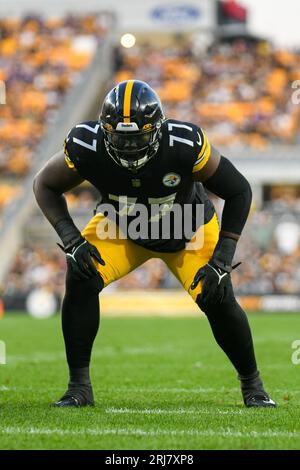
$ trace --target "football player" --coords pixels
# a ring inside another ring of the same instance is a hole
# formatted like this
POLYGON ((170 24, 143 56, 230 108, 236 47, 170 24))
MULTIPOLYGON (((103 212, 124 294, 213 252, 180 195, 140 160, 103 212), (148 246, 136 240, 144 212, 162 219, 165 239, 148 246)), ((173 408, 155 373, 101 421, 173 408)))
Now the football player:
POLYGON ((221 155, 210 143, 203 129, 192 123, 165 118, 159 97, 149 85, 139 80, 127 80, 115 86, 105 98, 99 119, 78 124, 71 130, 65 140, 64 149, 53 156, 34 178, 34 191, 39 206, 61 239, 67 262, 66 289, 62 307, 62 325, 70 376, 67 392, 54 404, 59 407, 93 405, 94 401, 89 369, 92 347, 99 325, 99 294, 104 287, 133 270, 150 258, 156 257, 162 259, 208 318, 214 337, 237 371, 244 402, 247 407, 274 407, 275 403, 265 390, 257 367, 251 333, 246 314, 235 299, 230 276, 237 243, 247 218, 252 198, 250 185, 228 159, 221 155), (196 234, 202 229, 205 244, 197 248, 188 249, 189 238, 175 236, 176 225, 172 225, 169 237, 142 236, 131 239, 128 232, 124 238, 117 230, 116 236, 104 239, 99 232, 106 215, 100 211, 91 220, 81 233, 75 225, 68 211, 64 194, 84 181, 88 181, 100 191, 103 203, 111 204, 115 211, 119 228, 122 215, 133 219, 135 204, 142 204, 150 210, 153 203, 162 208, 157 217, 147 223, 161 223, 175 204, 182 206, 189 204, 192 209, 194 223, 198 224, 195 215, 200 207, 204 208, 204 220, 195 227, 196 234), (220 229, 214 208, 207 196, 204 188, 225 200, 220 229))

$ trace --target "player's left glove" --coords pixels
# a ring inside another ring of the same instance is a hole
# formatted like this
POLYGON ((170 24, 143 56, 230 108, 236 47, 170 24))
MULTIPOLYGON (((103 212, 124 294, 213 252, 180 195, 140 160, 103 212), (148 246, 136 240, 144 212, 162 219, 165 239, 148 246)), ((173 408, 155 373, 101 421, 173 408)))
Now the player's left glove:
POLYGON ((220 238, 213 255, 210 261, 206 265, 199 269, 195 276, 191 286, 192 291, 196 288, 200 281, 203 280, 202 292, 201 292, 199 301, 203 304, 210 304, 221 303, 231 288, 231 282, 230 275, 231 271, 241 264, 239 263, 232 267, 232 262, 236 247, 237 241, 230 238, 220 238))

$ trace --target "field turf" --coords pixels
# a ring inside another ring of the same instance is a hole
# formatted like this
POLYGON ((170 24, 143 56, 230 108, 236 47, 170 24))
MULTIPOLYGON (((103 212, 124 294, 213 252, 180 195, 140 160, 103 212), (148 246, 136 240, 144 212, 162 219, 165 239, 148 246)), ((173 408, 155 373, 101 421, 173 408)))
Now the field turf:
POLYGON ((96 404, 95 408, 77 409, 54 409, 49 406, 51 402, 59 398, 65 390, 67 375, 59 317, 46 320, 33 320, 24 315, 10 314, 0 321, 0 339, 5 341, 7 349, 7 365, 0 365, 0 449, 241 449, 300 449, 300 365, 293 365, 291 361, 293 340, 300 339, 300 314, 248 315, 254 335, 258 359, 267 390, 278 403, 278 409, 247 409, 243 407, 236 374, 223 354, 215 344, 205 318, 104 318, 95 345, 92 371, 96 404))

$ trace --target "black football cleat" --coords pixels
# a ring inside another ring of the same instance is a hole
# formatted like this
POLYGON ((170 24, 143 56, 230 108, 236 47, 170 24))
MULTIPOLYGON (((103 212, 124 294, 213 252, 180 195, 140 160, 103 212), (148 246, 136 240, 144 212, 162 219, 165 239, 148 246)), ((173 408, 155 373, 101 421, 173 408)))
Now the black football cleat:
POLYGON ((256 370, 255 372, 247 376, 237 375, 241 382, 241 390, 245 406, 251 408, 275 408, 276 404, 269 396, 265 390, 260 376, 259 371, 256 370))
POLYGON ((65 394, 56 402, 51 406, 58 407, 77 407, 94 406, 94 402, 92 386, 88 385, 77 384, 75 385, 69 385, 69 387, 65 394))
POLYGON ((252 393, 245 394, 243 398, 244 398, 244 403, 246 407, 251 408, 274 408, 276 407, 276 403, 265 393, 257 392, 253 391, 252 393))

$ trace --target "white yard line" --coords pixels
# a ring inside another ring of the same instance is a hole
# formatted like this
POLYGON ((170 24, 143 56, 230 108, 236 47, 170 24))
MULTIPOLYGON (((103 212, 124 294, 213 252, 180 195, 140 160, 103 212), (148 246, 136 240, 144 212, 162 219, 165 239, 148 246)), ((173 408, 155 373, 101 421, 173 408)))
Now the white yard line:
MULTIPOLYGON (((122 355, 131 356, 155 356, 165 354, 173 355, 179 351, 171 346, 166 346, 163 348, 148 347, 142 348, 124 348, 120 350, 116 350, 113 348, 108 347, 101 350, 94 351, 92 355, 93 359, 97 359, 121 357, 122 355)), ((18 355, 10 355, 8 354, 6 359, 7 363, 5 367, 16 366, 19 364, 28 364, 35 363, 33 364, 54 363, 60 361, 65 361, 65 352, 44 353, 38 352, 37 353, 18 355)), ((217 370, 225 373, 230 370, 226 365, 208 364, 198 361, 188 365, 194 368, 207 370, 208 372, 217 370)), ((266 364, 264 367, 265 370, 277 371, 278 370, 286 370, 288 366, 289 368, 296 367, 290 362, 286 364, 266 364)), ((200 350, 199 358, 203 359, 200 350)), ((111 367, 114 367, 113 362, 111 367)))
POLYGON ((146 388, 140 387, 121 387, 119 388, 112 388, 111 391, 116 390, 119 392, 123 392, 126 391, 136 393, 134 392, 141 393, 190 393, 194 394, 201 393, 211 393, 226 392, 224 391, 230 392, 237 391, 239 388, 224 389, 220 389, 209 387, 190 388, 180 387, 144 387, 146 388))
POLYGON ((221 410, 217 409, 213 410, 203 409, 186 409, 182 408, 176 409, 163 409, 159 408, 155 409, 142 409, 120 408, 115 408, 111 407, 113 408, 108 408, 104 411, 109 414, 130 414, 153 415, 181 415, 190 414, 194 415, 195 414, 206 414, 211 415, 215 414, 226 415, 239 415, 243 414, 243 410, 221 410))
MULTIPOLYGON (((223 393, 223 394, 230 393, 240 393, 238 385, 235 387, 228 388, 224 387, 220 388, 207 387, 199 387, 195 388, 181 387, 144 387, 121 387, 103 388, 103 389, 95 387, 95 391, 98 393, 113 393, 115 392, 120 393, 124 392, 141 393, 184 393, 199 394, 212 393, 216 394, 223 393)), ((283 389, 284 388, 273 388, 271 393, 278 393, 299 394, 300 390, 291 390, 287 388, 283 389)))
POLYGON ((175 430, 171 429, 167 430, 152 430, 121 428, 103 428, 72 429, 47 428, 31 427, 0 427, 0 435, 49 435, 72 436, 102 436, 109 435, 132 436, 159 437, 157 436, 181 436, 210 437, 234 437, 239 438, 243 437, 260 438, 300 438, 300 432, 294 431, 253 431, 247 432, 233 431, 229 429, 215 430, 175 430))
MULTIPOLYGON (((223 388, 219 389, 215 388, 202 388, 200 387, 195 389, 183 388, 158 388, 160 387, 154 388, 132 387, 118 387, 100 388, 94 387, 94 393, 110 393, 108 394, 116 393, 123 393, 123 392, 144 394, 145 393, 190 393, 195 394, 216 393, 237 392, 239 388, 229 388, 227 389, 223 388)), ((23 391, 31 392, 37 389, 36 387, 14 387, 0 386, 0 391, 23 391)), ((56 391, 62 391, 63 387, 50 387, 48 388, 38 388, 38 392, 45 393, 56 391)))
MULTIPOLYGON (((146 355, 160 355, 164 353, 168 353, 173 354, 178 350, 172 346, 167 345, 163 347, 157 348, 151 346, 147 347, 126 347, 122 349, 115 349, 110 347, 104 348, 100 350, 95 350, 93 353, 93 358, 113 357, 117 356, 126 355, 138 356, 143 354, 146 355)), ((62 350, 61 352, 50 352, 46 353, 38 352, 30 354, 14 355, 7 355, 7 365, 14 365, 20 363, 35 362, 33 363, 54 362, 60 360, 65 360, 65 354, 62 350)))

